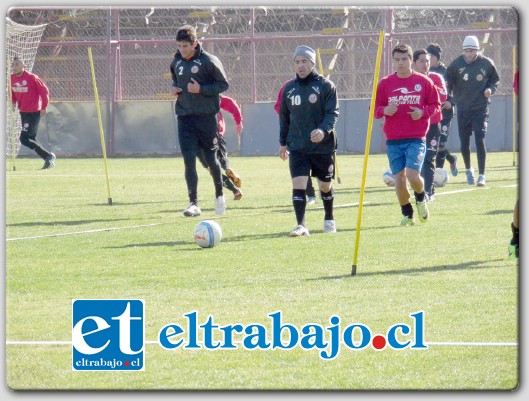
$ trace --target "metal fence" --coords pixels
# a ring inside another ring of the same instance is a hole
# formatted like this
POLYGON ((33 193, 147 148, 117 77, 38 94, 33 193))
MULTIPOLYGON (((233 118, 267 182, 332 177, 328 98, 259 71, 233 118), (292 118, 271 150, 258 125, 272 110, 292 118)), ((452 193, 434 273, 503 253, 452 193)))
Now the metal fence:
POLYGON ((219 7, 125 8, 105 7, 83 8, 11 8, 7 16, 16 23, 28 25, 47 24, 37 54, 33 71, 43 78, 50 88, 52 101, 94 101, 87 47, 92 48, 100 100, 119 101, 171 100, 169 66, 176 49, 175 36, 177 29, 186 23, 196 27, 205 49, 220 57, 231 85, 228 94, 241 103, 274 101, 282 84, 292 76, 292 53, 297 44, 305 44, 319 50, 322 70, 337 86, 340 98, 347 99, 371 97, 379 31, 384 28, 386 36, 381 75, 391 72, 391 48, 398 42, 408 43, 414 48, 424 48, 429 42, 438 42, 443 49, 442 60, 446 65, 462 52, 461 44, 467 34, 477 35, 487 56, 494 60, 502 79, 497 94, 510 94, 512 90, 513 61, 518 43, 519 14, 514 7, 455 8, 403 7, 363 7, 219 7))

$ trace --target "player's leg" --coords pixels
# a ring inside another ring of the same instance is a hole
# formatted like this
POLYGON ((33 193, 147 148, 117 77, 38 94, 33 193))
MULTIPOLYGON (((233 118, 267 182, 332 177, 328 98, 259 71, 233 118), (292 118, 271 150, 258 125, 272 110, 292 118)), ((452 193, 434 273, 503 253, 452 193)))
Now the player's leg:
POLYGON ((485 109, 474 113, 474 117, 472 123, 472 128, 475 134, 476 154, 477 154, 479 177, 478 175, 477 186, 485 186, 486 181, 485 180, 486 154, 487 155, 485 140, 486 135, 487 131, 489 111, 487 106, 485 109))
POLYGON ((20 140, 21 144, 35 151, 39 157, 40 157, 45 161, 42 168, 45 169, 53 168, 55 164, 55 155, 43 148, 41 144, 36 139, 37 134, 40 121, 40 112, 20 112, 22 129, 20 136, 20 140))
POLYGON ((429 217, 429 211, 426 202, 426 196, 424 184, 424 181, 420 174, 426 151, 426 143, 421 141, 407 143, 406 150, 406 177, 409 182, 411 187, 413 190, 420 221, 423 223, 427 221, 429 217))
POLYGON ((309 176, 308 178, 306 190, 307 202, 307 204, 311 205, 316 203, 316 198, 315 189, 313 185, 312 178, 309 176))
POLYGON ((515 204, 513 215, 513 219, 511 224, 512 236, 511 240, 509 244, 509 258, 514 259, 519 257, 519 200, 517 200, 515 204))
POLYGON ((198 184, 198 175, 196 169, 196 160, 199 153, 198 142, 198 137, 195 131, 193 122, 189 116, 178 116, 178 140, 184 163, 185 178, 188 191, 189 205, 183 212, 184 215, 188 217, 198 216, 202 213, 198 205, 198 196, 197 192, 198 184))
POLYGON ((439 124, 431 124, 426 137, 426 150, 423 165, 422 163, 421 173, 420 173, 424 180, 424 184, 425 190, 427 196, 427 200, 433 200, 434 191, 434 187, 433 183, 434 179, 435 166, 434 162, 436 158, 438 147, 440 133, 439 124))
POLYGON ((463 159, 465 166, 467 178, 467 183, 470 185, 475 185, 474 170, 471 165, 471 161, 470 156, 471 153, 470 148, 470 138, 472 134, 472 113, 465 111, 460 111, 457 118, 458 124, 459 133, 460 141, 460 148, 463 159))
POLYGON ((402 212, 401 226, 414 225, 414 216, 413 218, 414 211, 410 201, 410 193, 407 185, 405 168, 406 166, 406 162, 405 147, 400 144, 395 144, 387 141, 386 146, 386 150, 391 171, 394 173, 395 181, 395 192, 402 212))
POLYGON ((324 209, 324 222, 323 229, 324 233, 336 233, 336 226, 333 214, 334 191, 332 185, 332 180, 334 176, 335 167, 333 154, 317 154, 315 155, 311 155, 311 170, 318 180, 318 184, 324 209))
POLYGON ((306 190, 307 182, 310 171, 310 161, 306 155, 295 151, 291 151, 289 157, 289 166, 292 182, 292 201, 295 213, 297 225, 289 235, 295 237, 300 236, 306 236, 310 235, 306 225, 305 213, 306 209, 306 190))

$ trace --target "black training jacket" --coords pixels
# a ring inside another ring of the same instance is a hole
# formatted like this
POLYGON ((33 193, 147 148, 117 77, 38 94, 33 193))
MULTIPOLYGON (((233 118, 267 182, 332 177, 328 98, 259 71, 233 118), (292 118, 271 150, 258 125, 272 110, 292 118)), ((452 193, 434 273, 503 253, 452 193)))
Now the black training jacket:
POLYGON ((179 51, 177 51, 170 66, 173 87, 181 88, 182 92, 178 95, 175 107, 175 112, 178 116, 182 116, 196 114, 215 114, 219 112, 220 108, 220 94, 228 89, 229 85, 222 65, 217 57, 203 50, 199 44, 196 48, 196 52, 192 59, 188 60, 183 59, 179 51), (187 84, 191 82, 191 77, 200 84, 200 93, 196 94, 187 92, 187 84))
POLYGON ((333 153, 336 147, 335 136, 335 127, 339 113, 339 109, 336 89, 333 83, 314 71, 302 80, 299 76, 285 84, 280 106, 280 145, 287 146, 288 150, 297 151, 304 153, 319 154, 333 153), (322 129, 325 133, 324 139, 318 143, 310 142, 310 133, 317 128, 322 129))
POLYGON ((487 107, 491 99, 484 96, 484 91, 489 87, 494 95, 500 80, 497 70, 492 60, 479 54, 471 64, 466 62, 463 55, 458 57, 448 66, 446 76, 448 93, 452 95, 451 103, 456 105, 459 110, 475 110, 487 107))
MULTIPOLYGON (((442 76, 446 84, 446 76, 447 68, 443 63, 439 62, 438 67, 433 68, 433 67, 428 71, 433 72, 440 74, 442 76)), ((455 109, 452 108, 448 109, 442 109, 442 116, 443 120, 452 119, 453 117, 454 110, 455 109)), ((451 97, 452 96, 448 95, 447 101, 451 102, 451 97)))

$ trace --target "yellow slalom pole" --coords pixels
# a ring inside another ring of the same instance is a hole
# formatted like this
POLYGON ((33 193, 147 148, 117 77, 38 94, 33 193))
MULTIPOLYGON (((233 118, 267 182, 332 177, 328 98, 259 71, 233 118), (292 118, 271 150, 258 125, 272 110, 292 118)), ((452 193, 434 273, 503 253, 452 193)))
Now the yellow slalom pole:
POLYGON ((16 163, 15 165, 16 153, 15 124, 14 109, 12 101, 11 68, 11 64, 9 60, 7 60, 6 64, 8 67, 8 71, 7 75, 8 77, 8 91, 9 95, 8 100, 10 107, 10 139, 11 153, 13 164, 13 171, 16 171, 16 163))
MULTIPOLYGON (((341 179, 339 173, 338 160, 336 152, 336 150, 334 150, 334 156, 333 154, 334 162, 335 174, 337 182, 341 185, 341 179)), ((317 47, 316 52, 318 67, 320 74, 323 75, 323 65, 321 59, 321 55, 319 47, 318 49, 317 47)), ((335 139, 335 145, 336 143, 336 137, 335 139)))
POLYGON ((100 108, 98 93, 95 74, 93 62, 92 52, 89 46, 88 52, 90 63, 95 99, 96 106, 98 118, 99 127, 101 142, 101 144, 104 160, 108 198, 108 204, 112 206, 112 200, 109 181, 107 162, 105 141, 100 108))
POLYGON ((374 116, 375 103, 378 83, 382 52, 384 40, 384 30, 380 31, 374 76, 372 93, 369 112, 368 128, 367 130, 365 150, 362 177, 357 223, 354 256, 351 274, 352 276, 356 275, 357 269, 358 253, 363 205, 368 159, 370 146, 371 134, 374 116))
MULTIPOLYGON (((512 136, 513 150, 513 166, 516 166, 516 133, 517 129, 516 110, 516 104, 517 106, 516 99, 516 95, 513 90, 512 99, 513 97, 512 104, 512 117, 513 125, 512 132, 513 138, 512 136)), ((517 63, 516 56, 516 46, 514 46, 513 49, 513 79, 514 81, 514 76, 516 73, 516 67, 517 63)))

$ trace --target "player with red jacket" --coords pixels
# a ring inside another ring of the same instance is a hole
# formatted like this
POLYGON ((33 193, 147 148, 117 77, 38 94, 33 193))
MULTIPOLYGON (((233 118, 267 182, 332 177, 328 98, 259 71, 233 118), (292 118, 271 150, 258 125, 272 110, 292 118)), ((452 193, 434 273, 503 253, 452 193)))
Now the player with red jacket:
MULTIPOLYGON (((424 160, 421 171, 421 176, 423 177, 425 189, 428 201, 434 200, 434 185, 433 185, 435 169, 435 161, 438 149, 441 134, 440 123, 443 118, 442 111, 430 117, 430 127, 426 136, 426 151, 424 160)), ((448 98, 445 81, 441 75, 437 73, 429 71, 430 67, 430 55, 426 49, 418 49, 413 54, 413 66, 414 70, 429 77, 433 82, 439 94, 440 103, 443 103, 448 98)))
POLYGON ((412 48, 404 43, 393 47, 392 56, 395 72, 383 78, 378 85, 375 104, 374 117, 378 119, 385 118, 383 128, 386 138, 386 147, 390 167, 395 176, 395 191, 401 207, 402 216, 401 226, 414 225, 413 208, 410 202, 410 194, 406 180, 413 189, 420 221, 424 223, 429 219, 429 213, 425 198, 424 183, 420 173, 426 149, 425 140, 430 123, 430 118, 440 112, 440 103, 438 91, 431 79, 412 70, 412 48))
POLYGON ((45 116, 49 100, 49 90, 45 83, 36 75, 26 70, 23 61, 16 56, 13 60, 13 72, 11 75, 11 94, 13 107, 17 105, 20 113, 22 129, 20 136, 20 140, 21 144, 35 151, 44 161, 43 169, 54 168, 56 156, 42 147, 36 140, 41 116, 45 116))

